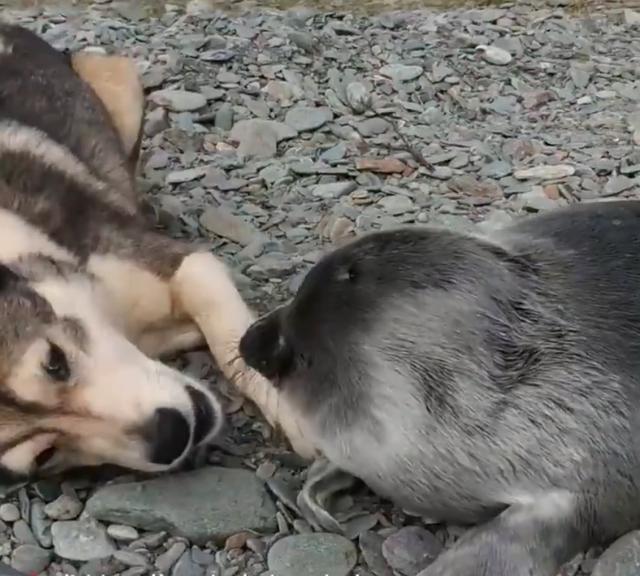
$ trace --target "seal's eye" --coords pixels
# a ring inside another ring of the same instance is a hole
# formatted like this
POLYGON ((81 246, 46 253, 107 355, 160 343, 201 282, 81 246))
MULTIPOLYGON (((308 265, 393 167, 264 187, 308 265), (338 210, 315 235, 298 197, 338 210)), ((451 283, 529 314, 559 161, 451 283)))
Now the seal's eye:
POLYGON ((355 264, 350 264, 339 272, 337 276, 337 280, 344 282, 355 282, 358 277, 358 271, 355 264))
POLYGON ((51 343, 49 345, 49 352, 46 360, 43 364, 43 368, 47 375, 52 379, 59 382, 65 382, 69 380, 70 376, 70 370, 66 355, 60 347, 55 344, 51 343))

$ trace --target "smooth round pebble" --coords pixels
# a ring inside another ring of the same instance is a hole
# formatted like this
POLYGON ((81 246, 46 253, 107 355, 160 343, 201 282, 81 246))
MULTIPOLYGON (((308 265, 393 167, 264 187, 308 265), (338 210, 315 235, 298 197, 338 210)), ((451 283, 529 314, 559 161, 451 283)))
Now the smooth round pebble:
POLYGON ((284 537, 273 545, 268 553, 268 566, 270 571, 277 576, 316 576, 320 574, 327 574, 331 576, 347 576, 355 566, 357 559, 357 550, 352 542, 340 535, 328 533, 310 533, 284 537))
POLYGON ((16 521, 21 518, 20 511, 16 505, 12 503, 5 503, 0 506, 0 518, 2 521, 11 523, 16 521))
POLYGON ((30 575, 39 573, 46 569, 51 560, 51 552, 34 545, 25 544, 17 547, 13 552, 11 556, 11 567, 24 573, 30 575))
POLYGON ((56 520, 73 520, 79 516, 83 509, 83 504, 77 497, 66 494, 62 494, 52 502, 44 506, 44 512, 49 519, 56 520))
POLYGON ((107 527, 107 534, 112 538, 117 541, 124 542, 130 542, 134 541, 139 538, 139 534, 137 529, 133 527, 124 525, 112 524, 107 527))

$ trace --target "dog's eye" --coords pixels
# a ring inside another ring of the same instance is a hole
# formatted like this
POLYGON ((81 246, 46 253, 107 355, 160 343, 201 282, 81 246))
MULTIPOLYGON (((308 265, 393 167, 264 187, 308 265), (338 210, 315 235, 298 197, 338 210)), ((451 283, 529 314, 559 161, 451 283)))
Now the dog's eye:
POLYGON ((49 351, 47 359, 43 365, 44 370, 50 378, 59 382, 66 382, 70 377, 70 368, 65 354, 59 346, 51 343, 49 346, 49 351))

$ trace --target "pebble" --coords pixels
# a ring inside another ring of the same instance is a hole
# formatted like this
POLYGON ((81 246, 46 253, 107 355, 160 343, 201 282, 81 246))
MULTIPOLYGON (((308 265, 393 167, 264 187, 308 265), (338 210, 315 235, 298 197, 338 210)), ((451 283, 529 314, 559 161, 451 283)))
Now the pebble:
POLYGON ((591 576, 636 576, 640 571, 640 531, 636 530, 628 533, 619 538, 609 546, 595 564, 591 576))
POLYGON ((206 106, 207 102, 206 98, 200 93, 183 90, 169 89, 164 89, 150 93, 148 99, 157 105, 165 107, 174 112, 185 112, 198 110, 206 106))
POLYGON ((112 524, 107 527, 107 532, 108 536, 117 541, 126 543, 136 541, 139 537, 139 532, 134 528, 130 526, 123 525, 117 524, 112 524))
POLYGON ((254 228, 242 219, 220 206, 212 206, 206 208, 200 218, 201 225, 213 234, 226 238, 243 246, 247 246, 258 240, 260 235, 259 231, 254 228))
POLYGON ((62 558, 74 561, 87 561, 108 558, 114 553, 116 549, 112 541, 107 534, 106 529, 92 518, 86 518, 81 520, 59 521, 52 524, 51 531, 55 553, 62 558))
POLYGON ((124 524, 147 530, 165 530, 182 535, 197 544, 203 544, 213 539, 223 541, 230 535, 242 530, 266 531, 275 529, 275 506, 269 497, 263 483, 249 470, 208 466, 195 470, 135 483, 123 483, 106 486, 97 490, 88 501, 86 507, 87 513, 98 520, 124 524))
POLYGON ((509 52, 496 46, 478 45, 477 49, 482 55, 485 61, 495 65, 506 65, 510 63, 513 58, 509 52))
POLYGON ((371 94, 366 86, 359 82, 350 82, 345 89, 347 101, 354 112, 361 114, 371 107, 371 94))
POLYGON ((381 67, 379 71, 383 76, 403 82, 413 81, 422 75, 424 71, 422 67, 417 65, 391 64, 381 67))
POLYGON ((51 560, 51 552, 38 546, 26 544, 18 546, 13 552, 11 556, 11 567, 28 575, 38 574, 46 569, 51 560))
POLYGON ((204 576, 205 572, 204 567, 194 562, 190 551, 185 551, 175 564, 172 571, 172 576, 204 576))
POLYGON ((558 164, 560 165, 554 165, 538 166, 530 168, 517 170, 513 171, 513 175, 516 179, 523 180, 532 179, 549 180, 565 178, 574 174, 576 169, 570 165, 558 164))
POLYGON ((342 182, 336 182, 316 185, 312 188, 311 192, 314 197, 325 199, 339 198, 352 192, 358 188, 357 183, 350 181, 346 181, 342 182))
POLYGON ((347 576, 356 565, 357 557, 357 550, 351 541, 340 535, 327 533, 311 533, 284 537, 276 542, 270 549, 268 553, 268 566, 270 571, 277 576, 315 576, 319 574, 326 574, 330 576, 347 576))
POLYGON ((278 143, 284 140, 296 137, 298 133, 297 130, 286 124, 272 120, 256 119, 241 120, 234 125, 230 133, 230 139, 238 142, 239 144, 237 151, 240 156, 245 159, 261 159, 276 157, 278 143))
POLYGON ((0 506, 0 518, 2 521, 11 523, 17 521, 20 517, 20 511, 17 506, 12 503, 5 503, 0 506))
POLYGON ((382 545, 382 554, 392 569, 406 576, 413 576, 425 569, 435 560, 442 550, 442 545, 430 531, 417 526, 410 526, 402 528, 387 538, 382 545))
POLYGON ((80 514, 82 512, 83 506, 82 502, 75 496, 67 494, 61 494, 58 498, 44 507, 44 512, 47 517, 54 520, 71 520, 77 518, 80 514))
POLYGON ((329 107, 296 107, 289 110, 285 117, 285 123, 298 132, 303 132, 317 129, 333 119, 333 113, 329 107))

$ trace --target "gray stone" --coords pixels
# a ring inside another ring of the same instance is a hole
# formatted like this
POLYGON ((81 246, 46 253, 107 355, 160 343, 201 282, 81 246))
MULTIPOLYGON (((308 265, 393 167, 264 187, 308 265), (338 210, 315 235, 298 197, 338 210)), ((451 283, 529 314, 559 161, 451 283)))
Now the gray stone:
POLYGON ((83 561, 98 560, 108 558, 114 553, 116 549, 112 541, 108 536, 104 527, 93 519, 88 517, 80 520, 60 521, 52 523, 51 531, 55 553, 62 558, 74 561, 83 561))
POLYGON ((574 174, 576 169, 573 166, 564 164, 560 164, 556 165, 541 165, 525 169, 515 170, 512 175, 517 179, 522 180, 531 179, 548 180, 565 178, 574 174))
POLYGON ((118 561, 127 566, 132 567, 148 567, 148 563, 146 559, 143 555, 131 551, 125 550, 119 550, 113 553, 113 558, 118 561))
POLYGON ((298 132, 303 132, 317 129, 333 119, 333 113, 329 107, 296 107, 289 110, 285 117, 285 123, 298 132))
POLYGON ((175 112, 179 112, 194 111, 202 108, 206 106, 207 100, 201 93, 175 89, 162 89, 149 94, 148 98, 151 102, 175 112))
POLYGON ((355 566, 357 559, 357 551, 353 543, 344 537, 336 534, 324 533, 310 533, 284 537, 276 542, 269 551, 267 559, 270 572, 275 576, 316 576, 320 575, 333 576, 347 576, 355 566))
POLYGON ((354 112, 361 114, 371 107, 371 94, 365 85, 359 82, 351 82, 345 87, 347 101, 354 112))
POLYGON ((36 545, 37 541, 29 525, 23 520, 19 518, 13 525, 13 533, 15 538, 17 542, 25 544, 31 544, 36 545))
POLYGON ((52 521, 48 518, 47 518, 44 510, 45 504, 39 499, 34 499, 32 502, 30 514, 30 524, 35 537, 39 544, 45 548, 49 548, 52 546, 51 527, 52 521))
POLYGON ((107 534, 112 538, 117 541, 124 542, 133 542, 139 538, 139 534, 137 530, 133 527, 124 525, 116 524, 112 524, 107 527, 107 534))
POLYGON ((610 545, 599 558, 594 567, 591 576, 637 576, 640 572, 640 530, 636 530, 625 534, 610 545))
POLYGON ((191 169, 178 170, 168 173, 165 179, 166 184, 172 185, 190 182, 202 178, 208 170, 204 167, 189 168, 191 169))
POLYGON ((67 494, 62 494, 55 500, 44 507, 44 511, 47 517, 54 520, 71 520, 77 518, 83 510, 83 504, 75 495, 67 494))
POLYGON ((242 219, 221 206, 208 206, 200 217, 200 222, 202 226, 212 233, 231 240, 243 246, 246 246, 259 239, 261 235, 259 231, 242 219))
POLYGON ((480 52, 486 62, 496 65, 508 65, 512 60, 512 55, 506 50, 497 46, 487 45, 479 45, 476 49, 480 52))
POLYGON ((202 566, 194 562, 191 553, 188 549, 182 555, 175 564, 171 572, 171 576, 204 576, 205 572, 205 568, 202 566))
POLYGON ((234 125, 230 133, 230 138, 239 143, 238 150, 239 156, 246 159, 253 158, 271 158, 277 155, 277 146, 280 141, 296 137, 298 133, 294 128, 283 123, 271 120, 257 119, 241 120, 234 125))
POLYGON ((0 518, 2 521, 11 523, 17 521, 20 517, 20 511, 16 505, 12 503, 5 503, 0 506, 0 518))
POLYGON ((382 75, 398 81, 405 82, 417 79, 418 77, 422 75, 424 71, 422 67, 417 65, 407 65, 396 63, 382 66, 379 71, 382 75))
POLYGON ((319 184, 313 187, 311 191, 312 195, 315 197, 326 199, 338 198, 348 194, 357 189, 357 183, 353 181, 343 181, 337 182, 323 184, 319 184))
POLYGON ((379 205, 383 208, 384 211, 391 215, 396 216, 410 211, 415 207, 411 199, 402 195, 393 195, 391 196, 386 196, 379 201, 379 205))
POLYGON ((442 550, 442 545, 430 531, 418 526, 408 526, 400 529, 385 540, 382 546, 382 554, 392 569, 406 576, 413 576, 423 570, 432 563, 442 550))
POLYGON ((178 560, 184 553, 188 546, 183 542, 175 542, 163 553, 156 558, 155 566, 161 574, 167 574, 171 568, 175 565, 178 560))
POLYGON ((247 470, 217 467, 204 467, 191 472, 179 473, 138 483, 125 483, 106 486, 97 490, 87 503, 86 511, 99 520, 125 524, 146 530, 165 530, 171 534, 184 536, 197 545, 211 540, 221 541, 230 535, 243 530, 270 531, 275 529, 275 507, 263 484, 254 473, 247 470))
POLYGON ((227 131, 231 130, 233 126, 234 111, 232 104, 226 103, 220 107, 216 113, 214 123, 216 127, 222 130, 227 131))
POLYGON ((391 128, 391 124, 385 119, 377 117, 373 117, 358 123, 357 122, 356 128, 361 135, 365 137, 370 137, 382 134, 388 132, 391 128))
POLYGON ((37 574, 45 570, 51 561, 51 552, 37 546, 31 545, 21 545, 14 550, 11 556, 11 567, 28 575, 37 574))

